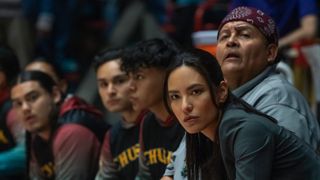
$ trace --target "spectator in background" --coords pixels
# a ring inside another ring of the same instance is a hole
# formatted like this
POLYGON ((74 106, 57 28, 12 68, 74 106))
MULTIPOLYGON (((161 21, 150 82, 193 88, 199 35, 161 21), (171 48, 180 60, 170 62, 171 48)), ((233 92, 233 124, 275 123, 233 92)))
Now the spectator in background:
POLYGON ((50 59, 59 66, 63 73, 72 73, 78 71, 78 63, 75 59, 70 56, 70 47, 71 35, 74 30, 77 14, 77 10, 79 7, 79 2, 76 0, 22 0, 23 10, 24 15, 29 21, 35 32, 35 57, 37 58, 42 57, 40 58, 50 59))
POLYGON ((163 85, 166 69, 171 63, 173 58, 180 51, 176 44, 167 39, 149 39, 151 40, 140 41, 126 51, 122 59, 123 61, 122 68, 132 76, 130 96, 134 109, 146 109, 150 110, 141 123, 140 144, 140 158, 139 156, 140 168, 136 179, 152 179, 157 180, 161 178, 164 172, 166 166, 169 162, 173 151, 176 150, 183 135, 184 131, 177 121, 174 121, 165 108, 163 98, 163 85))
POLYGON ((28 24, 22 14, 22 0, 0 0, 0 44, 9 46, 14 51, 17 56, 20 63, 19 63, 21 67, 25 66, 31 59, 33 54, 32 55, 33 48, 28 24))
POLYGON ((57 85, 61 91, 64 95, 65 96, 74 96, 70 94, 66 94, 68 93, 68 84, 67 80, 63 77, 63 73, 61 72, 60 68, 53 63, 46 60, 42 58, 40 58, 32 61, 24 67, 24 70, 29 71, 40 71, 49 75, 57 84, 57 85))
MULTIPOLYGON (((212 31, 217 29, 223 17, 227 14, 227 10, 229 1, 227 0, 170 0, 167 4, 167 20, 165 25, 164 23, 164 28, 169 36, 181 44, 186 47, 193 47, 197 44, 193 38, 195 32, 201 33, 199 31, 212 31)), ((210 41, 208 42, 214 42, 214 40, 210 41)), ((207 33, 209 32, 202 32, 207 33)))
POLYGON ((98 169, 98 159, 101 145, 105 131, 100 131, 104 124, 101 118, 101 113, 92 107, 78 101, 70 101, 62 107, 58 105, 63 101, 61 92, 54 81, 45 73, 38 71, 25 71, 19 75, 11 90, 11 97, 13 101, 13 107, 18 116, 22 121, 27 131, 28 163, 28 176, 32 179, 43 178, 54 179, 93 179, 98 169))
POLYGON ((105 108, 110 112, 118 112, 122 117, 122 119, 112 126, 105 136, 104 141, 100 155, 100 165, 98 173, 96 176, 96 180, 112 179, 127 180, 133 180, 137 174, 139 165, 138 158, 140 149, 139 142, 140 123, 143 117, 145 112, 138 110, 134 110, 129 99, 130 83, 131 79, 129 75, 120 69, 121 63, 121 58, 123 53, 123 49, 107 49, 99 53, 95 58, 95 62, 94 67, 96 71, 97 83, 101 99, 105 108))
POLYGON ((24 70, 29 71, 41 71, 44 73, 48 74, 56 83, 58 87, 64 95, 68 96, 68 94, 66 94, 68 91, 68 84, 67 80, 63 77, 62 73, 59 67, 55 65, 55 64, 44 59, 36 59, 25 66, 24 70))
POLYGON ((170 0, 170 5, 169 3, 172 12, 168 11, 172 14, 169 14, 169 23, 171 23, 174 28, 173 32, 169 33, 170 37, 180 43, 184 46, 188 47, 192 47, 192 41, 191 37, 192 33, 194 30, 195 17, 195 13, 200 4, 206 1, 204 0, 170 0))
POLYGON ((110 35, 108 37, 108 44, 113 47, 119 47, 124 46, 130 43, 153 38, 161 38, 166 37, 166 34, 162 31, 161 26, 165 20, 166 6, 166 0, 136 0, 130 1, 116 0, 112 0, 106 2, 105 8, 106 20, 110 22, 109 31, 110 35))
POLYGON ((25 141, 25 132, 22 123, 20 122, 12 108, 12 104, 10 100, 10 90, 9 85, 14 78, 20 71, 18 59, 10 48, 0 47, 0 180, 22 179, 24 176, 26 160, 25 141))

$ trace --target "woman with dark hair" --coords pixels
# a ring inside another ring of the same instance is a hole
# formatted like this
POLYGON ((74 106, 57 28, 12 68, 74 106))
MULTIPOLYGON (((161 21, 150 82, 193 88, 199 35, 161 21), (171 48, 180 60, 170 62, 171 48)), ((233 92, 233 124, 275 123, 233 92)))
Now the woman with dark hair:
POLYGON ((44 73, 39 71, 27 71, 20 73, 11 90, 11 97, 14 109, 27 131, 27 143, 28 175, 30 179, 94 179, 96 173, 98 168, 98 159, 100 148, 104 133, 100 131, 104 124, 101 118, 101 114, 83 103, 79 103, 75 105, 71 105, 62 110, 60 105, 62 101, 61 91, 57 86, 54 80, 44 73))
POLYGON ((223 77, 220 66, 215 58, 210 54, 204 51, 195 49, 190 51, 179 54, 175 59, 175 61, 166 74, 164 90, 164 97, 168 111, 177 119, 187 132, 186 139, 186 155, 188 179, 232 179, 243 179, 247 180, 252 179, 309 179, 313 180, 320 178, 320 158, 311 148, 291 132, 277 125, 276 120, 266 115, 259 112, 243 101, 235 97, 228 89, 227 84, 223 77), (210 139, 211 145, 204 138, 200 136, 202 134, 210 139))

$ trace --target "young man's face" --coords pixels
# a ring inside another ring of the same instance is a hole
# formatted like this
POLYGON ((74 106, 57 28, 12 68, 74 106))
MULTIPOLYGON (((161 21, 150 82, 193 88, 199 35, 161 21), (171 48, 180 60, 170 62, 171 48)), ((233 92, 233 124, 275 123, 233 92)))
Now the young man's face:
POLYGON ((50 116, 54 109, 55 103, 59 101, 58 97, 53 95, 56 93, 50 94, 42 88, 38 82, 34 81, 27 81, 22 83, 21 83, 14 86, 11 91, 11 97, 13 101, 13 107, 19 118, 22 120, 26 130, 32 133, 38 133, 48 131, 50 130, 50 116))
MULTIPOLYGON (((220 30, 218 39, 216 56, 221 66, 221 68, 228 82, 231 83, 236 79, 241 85, 248 81, 264 70, 268 65, 274 61, 276 53, 276 46, 272 44, 267 45, 267 41, 261 32, 257 28, 250 24, 246 22, 240 21, 233 21, 225 24, 220 30)), ((233 86, 232 84, 229 85, 233 86)))
POLYGON ((107 109, 111 112, 122 112, 128 110, 132 108, 129 98, 130 84, 131 79, 125 72, 120 70, 120 59, 116 60, 112 60, 107 62, 103 64, 98 68, 96 73, 97 77, 98 88, 100 96, 105 107, 107 109))
POLYGON ((132 77, 133 79, 131 83, 131 86, 130 99, 133 104, 134 109, 145 109, 152 108, 152 106, 155 106, 162 102, 163 89, 163 85, 164 81, 165 71, 157 68, 152 67, 150 68, 142 68, 140 69, 136 72, 132 73, 132 77))

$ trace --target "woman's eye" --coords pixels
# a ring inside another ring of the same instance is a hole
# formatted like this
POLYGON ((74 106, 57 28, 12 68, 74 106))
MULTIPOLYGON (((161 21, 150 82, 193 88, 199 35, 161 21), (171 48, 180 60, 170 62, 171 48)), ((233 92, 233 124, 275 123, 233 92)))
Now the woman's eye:
POLYGON ((201 89, 198 89, 191 91, 191 94, 194 95, 199 95, 203 92, 202 91, 201 89))
POLYGON ((175 100, 179 98, 179 96, 174 94, 172 95, 170 95, 170 100, 175 100))
POLYGON ((99 85, 100 88, 106 88, 108 85, 108 83, 104 82, 100 82, 99 85))

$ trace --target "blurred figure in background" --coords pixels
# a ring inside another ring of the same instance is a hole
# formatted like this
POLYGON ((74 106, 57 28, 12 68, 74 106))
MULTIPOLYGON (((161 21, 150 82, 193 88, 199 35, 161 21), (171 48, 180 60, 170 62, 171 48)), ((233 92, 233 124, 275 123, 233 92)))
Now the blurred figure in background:
POLYGON ((10 90, 9 85, 11 82, 20 71, 19 64, 18 60, 13 51, 9 48, 4 47, 0 47, 0 180, 15 180, 22 179, 24 176, 26 162, 25 139, 25 131, 23 127, 22 123, 18 118, 12 108, 12 104, 10 100, 10 90))
POLYGON ((56 83, 58 87, 65 96, 68 96, 68 83, 64 76, 63 76, 61 71, 60 68, 53 63, 45 59, 41 58, 37 59, 36 59, 29 63, 24 67, 24 70, 29 71, 40 71, 49 75, 56 83))
POLYGON ((108 45, 115 47, 119 47, 124 46, 128 44, 142 40, 154 38, 161 38, 166 37, 166 34, 162 31, 161 26, 164 23, 166 14, 166 0, 135 0, 131 1, 117 0, 112 0, 110 1, 106 1, 105 8, 105 18, 108 24, 109 22, 108 33, 108 45))
POLYGON ((79 2, 76 0, 22 0, 23 10, 24 15, 28 20, 32 27, 32 31, 35 32, 35 58, 40 58, 50 59, 59 66, 63 73, 72 73, 78 71, 78 63, 75 59, 70 57, 69 55, 71 39, 71 35, 74 29, 77 15, 77 11, 79 8, 79 2))
POLYGON ((21 67, 24 67, 31 59, 33 55, 33 48, 31 34, 29 30, 29 26, 26 20, 23 16, 22 9, 22 0, 0 0, 0 42, 1 46, 6 45, 10 47, 15 53, 18 58, 20 63, 19 63, 21 67))

